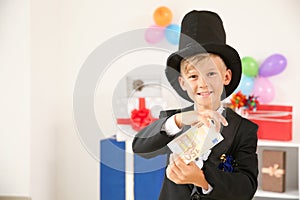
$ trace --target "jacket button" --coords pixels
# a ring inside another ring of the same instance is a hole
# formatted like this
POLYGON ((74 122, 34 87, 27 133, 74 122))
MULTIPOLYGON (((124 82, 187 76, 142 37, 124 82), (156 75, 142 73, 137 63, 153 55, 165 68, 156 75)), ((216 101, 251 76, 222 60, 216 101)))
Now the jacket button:
POLYGON ((201 200, 201 196, 197 193, 196 193, 192 195, 191 200, 201 200))

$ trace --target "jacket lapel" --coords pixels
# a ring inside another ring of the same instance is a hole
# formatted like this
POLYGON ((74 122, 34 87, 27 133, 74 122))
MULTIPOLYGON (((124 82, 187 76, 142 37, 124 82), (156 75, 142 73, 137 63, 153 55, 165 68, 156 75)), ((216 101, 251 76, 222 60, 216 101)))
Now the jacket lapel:
POLYGON ((234 112, 230 109, 226 109, 226 118, 228 122, 228 126, 224 127, 223 125, 221 133, 224 138, 225 139, 218 144, 212 149, 212 154, 215 156, 219 157, 223 154, 225 154, 229 153, 229 151, 233 144, 235 136, 236 136, 241 119, 242 118, 236 118, 232 112, 234 112))

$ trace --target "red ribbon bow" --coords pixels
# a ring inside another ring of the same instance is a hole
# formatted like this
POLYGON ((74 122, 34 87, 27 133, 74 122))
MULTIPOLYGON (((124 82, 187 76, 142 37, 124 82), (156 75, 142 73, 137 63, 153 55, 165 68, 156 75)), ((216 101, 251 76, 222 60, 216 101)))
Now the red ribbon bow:
POLYGON ((139 108, 131 111, 131 115, 130 119, 117 119, 117 123, 120 124, 130 124, 134 130, 138 131, 150 124, 152 122, 156 120, 156 119, 152 117, 150 110, 146 108, 145 104, 145 98, 139 98, 139 108))

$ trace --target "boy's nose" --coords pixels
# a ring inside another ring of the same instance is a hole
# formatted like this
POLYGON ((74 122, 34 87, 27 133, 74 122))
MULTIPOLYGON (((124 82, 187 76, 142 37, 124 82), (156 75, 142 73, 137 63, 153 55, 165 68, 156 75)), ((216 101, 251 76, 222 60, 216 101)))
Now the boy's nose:
POLYGON ((207 83, 207 82, 203 76, 199 76, 198 83, 199 88, 206 88, 208 86, 207 83))

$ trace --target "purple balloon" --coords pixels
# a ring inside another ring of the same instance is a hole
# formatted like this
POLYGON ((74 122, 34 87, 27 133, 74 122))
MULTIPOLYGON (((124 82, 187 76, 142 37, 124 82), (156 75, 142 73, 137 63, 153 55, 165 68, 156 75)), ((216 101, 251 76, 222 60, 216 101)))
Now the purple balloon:
POLYGON ((262 77, 267 77, 276 75, 280 73, 285 69, 287 64, 287 60, 283 55, 279 54, 274 54, 270 56, 262 63, 262 64, 259 69, 259 75, 262 77))

